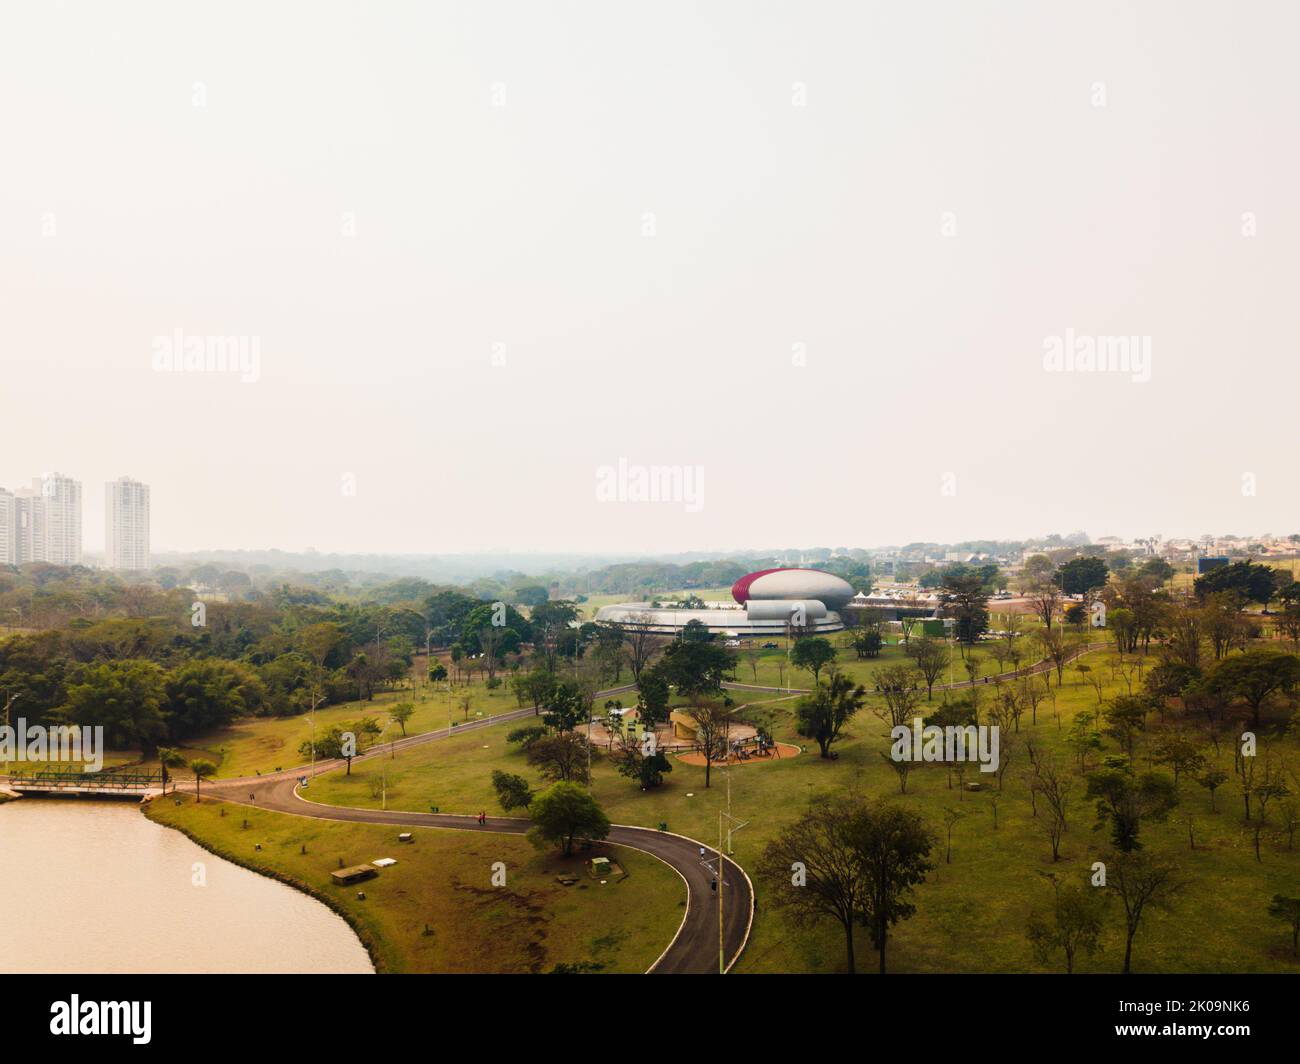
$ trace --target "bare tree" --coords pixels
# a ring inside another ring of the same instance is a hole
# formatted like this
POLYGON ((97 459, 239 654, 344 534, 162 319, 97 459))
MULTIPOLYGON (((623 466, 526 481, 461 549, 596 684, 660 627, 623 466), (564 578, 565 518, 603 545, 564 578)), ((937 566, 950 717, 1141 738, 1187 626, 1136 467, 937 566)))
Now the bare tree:
POLYGON ((622 632, 629 649, 629 661, 635 682, 639 682, 641 674, 662 644, 662 640, 653 631, 651 614, 644 612, 639 612, 631 615, 628 620, 621 624, 622 632))
POLYGON ((1050 574, 1035 578, 1028 589, 1027 596, 1036 614, 1042 622, 1045 630, 1051 631, 1053 618, 1058 609, 1061 598, 1061 591, 1050 574))
POLYGON ((1106 862, 1106 888, 1121 900, 1125 916, 1125 949, 1122 974, 1131 974, 1132 945, 1147 907, 1166 907, 1182 886, 1172 863, 1145 850, 1136 850, 1128 853, 1112 853, 1106 862))
POLYGON ((953 829, 957 823, 969 814, 965 811, 949 806, 944 808, 943 815, 946 837, 945 863, 951 864, 952 844, 953 829))
POLYGON ((949 660, 949 650, 943 643, 928 637, 921 637, 908 646, 907 652, 914 662, 917 669, 923 677, 927 688, 927 700, 932 700, 932 692, 934 684, 949 660))
POLYGON ((1059 626, 1054 629, 1045 628, 1038 631, 1036 635, 1042 647, 1044 656, 1052 662, 1057 674, 1058 688, 1063 682, 1063 671, 1072 649, 1072 645, 1065 632, 1059 626))
POLYGON ((771 888, 771 898, 796 927, 809 927, 829 918, 838 922, 844 934, 848 973, 855 973, 854 928, 863 907, 864 878, 861 859, 854 841, 854 826, 862 799, 852 798, 848 801, 812 804, 802 817, 787 827, 767 846, 757 865, 757 874, 771 888))
POLYGON ((912 670, 900 664, 880 669, 876 674, 877 685, 885 701, 884 707, 877 706, 872 709, 880 719, 890 727, 909 726, 920 698, 912 670))
POLYGON ((1060 860, 1060 849, 1064 833, 1068 830, 1067 809, 1070 795, 1075 781, 1073 776, 1056 763, 1049 753, 1038 750, 1032 742, 1027 744, 1027 751, 1031 764, 1031 788, 1037 798, 1041 798, 1046 815, 1041 820, 1042 829, 1048 837, 1054 863, 1060 860))
POLYGON ((696 730, 696 742, 705 759, 706 777, 705 787, 709 788, 712 763, 727 759, 729 730, 733 719, 733 711, 718 700, 702 699, 699 704, 688 709, 687 713, 694 723, 696 730))

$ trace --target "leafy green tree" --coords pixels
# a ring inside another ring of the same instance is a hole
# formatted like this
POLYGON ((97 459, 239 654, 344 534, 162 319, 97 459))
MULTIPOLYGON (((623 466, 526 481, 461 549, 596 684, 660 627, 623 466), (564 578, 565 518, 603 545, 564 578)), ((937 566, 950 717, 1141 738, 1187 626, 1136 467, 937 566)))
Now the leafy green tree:
POLYGON ((578 684, 567 681, 553 684, 545 695, 542 704, 544 711, 542 716, 547 726, 558 732, 569 732, 587 720, 586 700, 578 684))
POLYGON ((665 722, 669 719, 670 685, 662 670, 656 665, 643 670, 638 681, 638 713, 641 719, 649 728, 665 722))
POLYGON ((1152 557, 1143 562, 1138 568, 1138 575, 1151 580, 1158 586, 1166 583, 1176 574, 1173 566, 1163 559, 1158 557, 1152 557))
POLYGON ((495 769, 492 773, 492 783, 500 804, 504 810, 509 811, 519 808, 528 808, 535 796, 524 777, 495 769))
POLYGON ((1115 739, 1122 746, 1129 757, 1133 756, 1134 744, 1138 733, 1146 730, 1146 717, 1151 705, 1144 696, 1117 695, 1101 712, 1106 722, 1105 734, 1115 739))
POLYGON ((1292 941, 1293 956, 1300 956, 1300 897, 1291 897, 1280 894, 1275 894, 1268 908, 1268 914, 1274 918, 1286 921, 1290 926, 1292 941))
POLYGON ((662 784, 664 775, 672 771, 672 764, 665 754, 656 746, 649 754, 641 743, 636 740, 634 736, 623 736, 616 758, 619 773, 639 784, 643 791, 662 784))
POLYGON ((1267 648, 1257 648, 1230 656, 1218 662, 1209 674, 1207 681, 1209 689, 1215 692, 1242 699, 1251 710, 1253 727, 1257 729, 1261 726, 1261 708, 1265 701, 1277 691, 1293 691, 1300 682, 1300 656, 1267 648))
POLYGON ((1179 730, 1164 732, 1156 740, 1153 746, 1153 758, 1156 763, 1168 765, 1174 773, 1174 785, 1177 787, 1183 775, 1190 775, 1205 766, 1205 757, 1197 740, 1185 732, 1179 730))
POLYGON ((164 710, 164 671, 151 661, 129 659, 100 662, 80 668, 76 681, 67 686, 67 702, 58 714, 66 722, 84 727, 102 726, 108 746, 118 748, 139 747, 147 756, 168 733, 164 710))
POLYGON ((915 914, 915 906, 910 900, 911 893, 935 866, 929 857, 936 840, 918 812, 885 801, 863 807, 848 829, 862 868, 863 884, 861 917, 879 954, 879 973, 886 973, 886 948, 889 928, 915 914))
POLYGON ((607 837, 611 823, 599 805, 584 788, 574 783, 562 780, 553 784, 534 798, 529 807, 530 815, 534 826, 529 833, 530 839, 539 845, 558 844, 564 856, 570 856, 575 839, 595 841, 607 837))
POLYGON ((691 619, 682 629, 679 635, 680 641, 690 643, 707 643, 713 641, 714 635, 703 622, 697 619, 691 619))
POLYGON ((1141 848, 1138 836, 1142 820, 1163 821, 1178 802, 1178 796, 1172 779, 1162 773, 1148 772, 1137 776, 1129 766, 1106 765, 1087 776, 1087 797, 1097 799, 1097 829, 1110 825, 1113 844, 1121 853, 1130 853, 1141 848))
POLYGON ((591 754, 591 746, 586 737, 574 731, 566 731, 544 736, 528 744, 525 749, 529 763, 535 765, 546 778, 559 781, 576 781, 584 784, 588 782, 587 768, 591 754))
POLYGON ((549 593, 546 587, 539 585, 530 585, 517 588, 514 594, 515 601, 519 604, 531 608, 536 608, 549 600, 549 593))
POLYGON ((982 572, 963 565, 957 565, 944 570, 939 585, 941 607, 944 615, 954 618, 955 637, 961 644, 973 645, 989 627, 989 613, 988 609, 989 589, 982 572))
POLYGON ((410 702, 399 702, 392 706, 390 710, 390 715, 393 721, 399 724, 403 736, 406 736, 406 725, 413 715, 415 710, 414 704, 410 702))
POLYGON ((1229 779, 1227 772, 1215 766, 1209 768, 1197 777, 1197 782, 1203 787, 1209 791, 1211 800, 1211 812, 1217 812, 1215 801, 1215 793, 1219 787, 1229 779))
POLYGON ((821 758, 830 758, 830 747, 839 739, 842 728, 865 704, 866 696, 864 686, 855 684, 843 673, 833 672, 826 683, 819 683, 812 694, 799 700, 795 710, 796 730, 800 736, 813 739, 818 743, 821 758))
POLYGON ((1027 936, 1040 963, 1049 964, 1058 952, 1064 957, 1066 974, 1073 974, 1076 956, 1081 953, 1090 956, 1101 950, 1104 912, 1103 897, 1095 888, 1069 884, 1056 887, 1054 905, 1049 913, 1035 912, 1030 915, 1027 927, 1027 936))
POLYGON ((1057 569, 1054 578, 1057 584, 1066 595, 1081 595, 1086 597, 1091 593, 1105 586, 1109 575, 1109 570, 1106 562, 1103 558, 1090 556, 1071 559, 1057 569))
POLYGON ((1253 602, 1265 605, 1276 595, 1283 581, 1288 576, 1269 566, 1245 560, 1215 569, 1195 579, 1193 589, 1198 599, 1204 600, 1211 594, 1225 592, 1231 594, 1241 606, 1253 602))
POLYGON ((820 681, 820 671, 836 659, 836 651, 830 641, 822 637, 810 636, 797 639, 791 650, 791 662, 795 667, 804 669, 812 673, 816 684, 820 681))
POLYGON ((255 712, 266 703, 266 689, 259 676, 248 666, 238 662, 215 659, 197 659, 183 663, 166 676, 164 684, 166 707, 170 734, 175 738, 184 738, 227 726, 236 719, 255 712))
POLYGON ((487 653, 490 648, 498 656, 519 650, 522 639, 531 633, 531 625, 513 606, 486 602, 473 609, 464 619, 458 644, 469 654, 487 653), (485 635, 491 638, 490 647, 484 642, 485 635), (495 624, 498 619, 502 624, 495 624))
POLYGON ((656 666, 663 678, 676 687, 679 693, 695 704, 703 697, 721 693, 723 680, 734 669, 734 657, 728 649, 716 642, 690 642, 678 640, 668 645, 656 666))

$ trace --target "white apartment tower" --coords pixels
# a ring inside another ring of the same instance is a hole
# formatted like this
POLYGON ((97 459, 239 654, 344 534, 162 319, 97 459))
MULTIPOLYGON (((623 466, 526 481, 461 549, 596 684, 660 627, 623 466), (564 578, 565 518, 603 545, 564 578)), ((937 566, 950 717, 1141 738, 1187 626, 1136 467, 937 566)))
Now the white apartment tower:
POLYGON ((43 531, 44 551, 43 560, 51 564, 66 566, 82 564, 82 488, 80 482, 59 473, 49 473, 33 481, 32 492, 38 494, 42 505, 34 533, 43 531))
POLYGON ((0 563, 18 565, 37 560, 65 566, 78 565, 82 562, 82 502, 80 482, 59 473, 50 473, 33 480, 31 488, 10 492, 0 489, 0 563))
POLYGON ((0 565, 18 565, 17 550, 16 500, 12 492, 0 487, 0 565))
POLYGON ((150 566, 150 488, 146 485, 125 476, 106 484, 106 563, 109 568, 117 570, 147 570, 150 566))

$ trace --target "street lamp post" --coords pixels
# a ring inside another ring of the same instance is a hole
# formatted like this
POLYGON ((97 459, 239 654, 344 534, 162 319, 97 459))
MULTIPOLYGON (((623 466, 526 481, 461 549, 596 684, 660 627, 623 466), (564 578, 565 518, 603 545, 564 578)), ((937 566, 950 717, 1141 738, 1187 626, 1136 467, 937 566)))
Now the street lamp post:
POLYGON ((311 728, 311 757, 310 778, 314 778, 315 772, 316 749, 315 710, 314 706, 308 717, 311 728))
MULTIPOLYGON (((4 709, 5 723, 5 727, 9 729, 10 723, 10 710, 12 706, 22 695, 16 694, 7 698, 4 709)), ((6 756, 4 763, 4 774, 8 776, 8 760, 6 756)))
POLYGON ((391 716, 386 718, 380 741, 381 753, 381 809, 386 810, 386 759, 382 754, 382 747, 385 737, 392 722, 391 716))

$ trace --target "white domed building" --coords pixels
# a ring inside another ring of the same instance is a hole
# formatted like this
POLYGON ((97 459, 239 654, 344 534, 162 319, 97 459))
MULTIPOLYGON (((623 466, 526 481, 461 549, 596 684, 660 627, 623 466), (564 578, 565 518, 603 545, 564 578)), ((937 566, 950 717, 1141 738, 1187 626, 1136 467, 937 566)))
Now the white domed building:
POLYGON ((736 638, 772 637, 786 634, 790 623, 799 631, 820 634, 842 630, 844 626, 839 612, 853 599, 853 588, 842 578, 820 570, 800 568, 774 568, 747 574, 734 584, 732 590, 733 603, 709 602, 702 609, 668 607, 649 602, 630 602, 602 607, 597 613, 597 621, 646 626, 658 634, 675 635, 692 621, 698 621, 718 636, 736 638))

